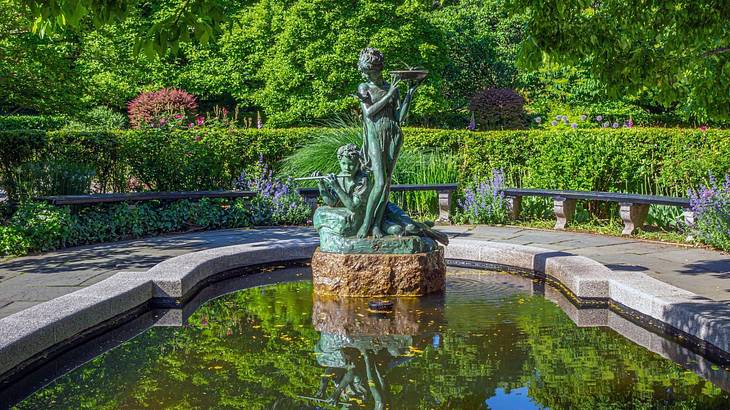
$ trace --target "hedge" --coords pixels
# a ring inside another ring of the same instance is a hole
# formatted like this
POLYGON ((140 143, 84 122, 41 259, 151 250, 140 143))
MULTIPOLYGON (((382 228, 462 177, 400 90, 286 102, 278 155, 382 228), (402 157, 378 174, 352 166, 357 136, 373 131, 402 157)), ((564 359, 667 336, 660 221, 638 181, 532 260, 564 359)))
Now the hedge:
MULTIPOLYGON (((722 176, 730 170, 730 130, 701 130, 658 128, 641 128, 472 132, 468 131, 405 128, 405 148, 416 150, 438 148, 451 151, 462 157, 461 182, 487 174, 494 168, 503 168, 514 186, 562 189, 593 190, 685 195, 687 189, 705 181, 709 173, 722 176)), ((0 131, 0 183, 14 197, 22 196, 17 187, 24 177, 24 166, 30 163, 41 163, 61 167, 76 163, 94 169, 96 190, 125 191, 132 189, 179 190, 203 190, 228 188, 243 169, 254 166, 261 155, 268 163, 274 164, 291 154, 296 148, 329 130, 321 128, 267 129, 236 129, 198 128, 178 131, 140 130, 105 132, 34 131, 30 130, 0 131), (138 186, 128 186, 137 179, 138 186)))
POLYGON ((0 130, 25 130, 29 129, 36 130, 56 130, 61 128, 68 124, 69 122, 68 118, 63 116, 33 115, 5 115, 0 117, 0 130))

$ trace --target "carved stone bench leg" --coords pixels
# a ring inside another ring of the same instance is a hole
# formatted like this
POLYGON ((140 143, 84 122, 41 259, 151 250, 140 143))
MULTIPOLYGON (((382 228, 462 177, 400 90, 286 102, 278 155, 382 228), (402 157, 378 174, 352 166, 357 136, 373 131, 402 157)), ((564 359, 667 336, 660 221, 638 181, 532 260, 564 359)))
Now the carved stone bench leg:
POLYGON ((439 213, 438 222, 450 222, 450 214, 452 198, 452 191, 438 191, 439 213))
POLYGON ((304 196, 303 198, 306 204, 309 205, 313 212, 317 209, 318 205, 318 198, 315 194, 315 196, 304 196))
POLYGON ((624 228, 621 235, 631 235, 638 229, 642 228, 648 215, 649 208, 650 204, 643 204, 621 203, 620 206, 620 214, 624 224, 624 228))
POLYGON ((683 211, 683 215, 685 224, 689 227, 693 226, 695 223, 695 215, 694 210, 693 212, 691 208, 684 208, 683 211))
POLYGON ((519 218, 521 211, 521 196, 516 196, 512 197, 505 197, 506 204, 508 209, 509 217, 514 220, 519 218))
POLYGON ((569 222, 571 221, 574 215, 576 206, 576 199, 569 199, 561 197, 554 197, 554 212, 557 219, 555 227, 556 230, 564 230, 569 222))

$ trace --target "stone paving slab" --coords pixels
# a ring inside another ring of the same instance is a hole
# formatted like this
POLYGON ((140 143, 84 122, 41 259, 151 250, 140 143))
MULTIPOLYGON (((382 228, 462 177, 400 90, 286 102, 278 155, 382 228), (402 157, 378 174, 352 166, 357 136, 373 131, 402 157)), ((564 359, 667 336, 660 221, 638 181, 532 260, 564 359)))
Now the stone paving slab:
POLYGON ((0 262, 0 300, 9 303, 0 303, 0 318, 4 317, 39 303, 67 294, 103 280, 120 271, 144 271, 167 259, 190 252, 238 244, 266 241, 276 241, 316 237, 316 232, 311 228, 292 228, 282 227, 265 229, 236 229, 200 232, 163 236, 145 239, 87 246, 67 249, 0 262))
MULTIPOLYGON (((161 262, 178 255, 201 250, 246 243, 303 239, 316 237, 316 232, 310 227, 282 227, 262 229, 240 229, 200 232, 73 248, 0 262, 0 318, 103 280, 120 271, 144 271, 161 262)), ((698 248, 692 248, 626 238, 590 234, 531 229, 520 227, 464 226, 439 226, 453 237, 457 236, 464 239, 485 240, 532 246, 589 257, 616 271, 639 271, 659 280, 714 300, 730 304, 730 255, 698 248)))

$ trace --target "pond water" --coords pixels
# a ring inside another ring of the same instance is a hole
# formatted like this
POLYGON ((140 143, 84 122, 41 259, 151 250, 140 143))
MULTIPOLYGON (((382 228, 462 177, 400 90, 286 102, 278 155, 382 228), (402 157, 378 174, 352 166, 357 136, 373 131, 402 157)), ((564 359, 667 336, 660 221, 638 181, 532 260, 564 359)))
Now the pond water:
POLYGON ((504 274, 461 270, 448 275, 445 293, 421 298, 396 298, 393 312, 384 315, 367 312, 367 300, 313 297, 311 281, 297 281, 238 291, 209 301, 196 310, 184 327, 154 327, 61 377, 17 405, 17 409, 289 409, 293 408, 490 409, 730 409, 729 394, 690 370, 692 363, 676 363, 631 342, 607 327, 578 327, 557 304, 531 291, 532 280, 504 274))

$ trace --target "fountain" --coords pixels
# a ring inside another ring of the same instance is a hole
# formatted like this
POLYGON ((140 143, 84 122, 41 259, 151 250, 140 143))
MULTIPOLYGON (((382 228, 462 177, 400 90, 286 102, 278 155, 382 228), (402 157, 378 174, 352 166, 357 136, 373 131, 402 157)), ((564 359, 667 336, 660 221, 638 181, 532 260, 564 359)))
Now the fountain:
POLYGON ((315 175, 324 204, 315 211, 313 222, 320 235, 320 245, 311 260, 315 293, 345 296, 419 296, 442 290, 444 286, 445 267, 442 244, 448 245, 448 236, 414 220, 389 200, 390 188, 393 173, 403 141, 401 125, 405 120, 417 89, 429 72, 422 70, 392 71, 390 84, 383 80, 384 57, 381 52, 370 47, 361 51, 358 67, 365 80, 357 90, 363 117, 363 147, 350 144, 340 147, 337 152, 340 174, 315 175), (407 95, 401 100, 398 86, 404 80, 408 85, 407 95))

